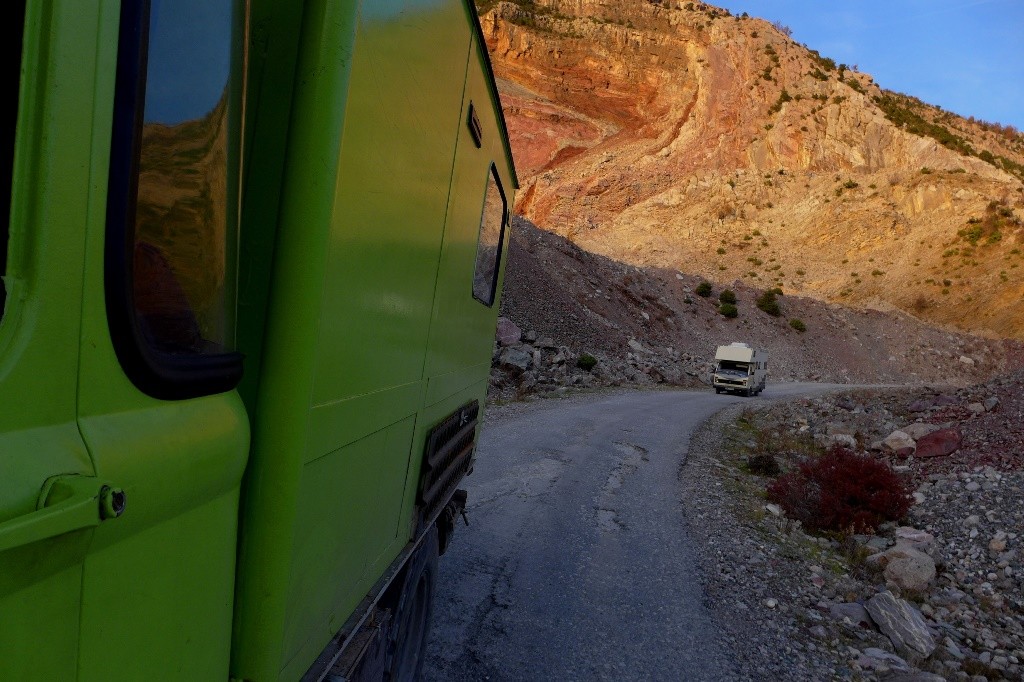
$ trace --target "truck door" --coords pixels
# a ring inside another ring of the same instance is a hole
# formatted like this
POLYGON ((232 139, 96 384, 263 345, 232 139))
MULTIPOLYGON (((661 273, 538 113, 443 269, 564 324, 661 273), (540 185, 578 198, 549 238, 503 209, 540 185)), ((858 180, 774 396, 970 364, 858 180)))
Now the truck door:
POLYGON ((126 0, 120 3, 31 2, 27 4, 7 270, 8 302, 0 328, 0 387, 10 406, 0 414, 0 667, 1 679, 225 679, 228 674, 239 486, 248 448, 248 420, 235 391, 242 360, 233 351, 235 229, 238 185, 241 16, 232 0, 126 0))
POLYGON ((88 210, 87 176, 81 167, 57 168, 50 162, 62 155, 86 159, 88 151, 77 141, 89 139, 89 121, 71 116, 77 83, 62 93, 33 91, 21 77, 21 72, 34 73, 44 53, 55 70, 69 66, 75 47, 49 52, 42 37, 44 20, 36 6, 29 7, 28 24, 34 29, 24 36, 24 59, 21 51, 26 3, 20 1, 2 30, 18 58, 1 66, 5 120, 19 122, 1 131, 0 250, 5 296, 0 296, 0 391, 5 408, 0 409, 0 680, 73 680, 76 673, 83 559, 99 521, 99 485, 76 424, 76 409, 84 232, 62 228, 88 210), (51 126, 47 122, 66 116, 65 126, 51 126), (60 199, 50 201, 50 192, 60 188, 60 199))

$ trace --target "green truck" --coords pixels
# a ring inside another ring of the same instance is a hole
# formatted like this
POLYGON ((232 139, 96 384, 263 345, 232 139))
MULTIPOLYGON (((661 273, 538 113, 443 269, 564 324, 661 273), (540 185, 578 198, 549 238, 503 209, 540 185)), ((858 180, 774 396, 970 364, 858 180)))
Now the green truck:
POLYGON ((6 119, 0 152, 5 220, 0 226, 0 263, 4 264, 0 316, 0 665, 1 680, 216 680, 413 679, 420 669, 437 564, 466 501, 458 483, 470 471, 487 382, 516 176, 494 80, 472 2, 457 0, 12 0, 2 30, 13 53, 3 68, 6 119))

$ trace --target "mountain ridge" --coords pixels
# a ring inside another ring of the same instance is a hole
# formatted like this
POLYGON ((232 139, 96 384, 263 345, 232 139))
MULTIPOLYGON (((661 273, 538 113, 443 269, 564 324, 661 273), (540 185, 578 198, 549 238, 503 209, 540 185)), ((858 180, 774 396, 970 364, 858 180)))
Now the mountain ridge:
POLYGON ((521 0, 483 4, 481 21, 497 75, 522 182, 516 210, 541 227, 568 238, 587 250, 634 265, 675 268, 722 283, 740 279, 752 287, 773 288, 859 308, 899 309, 924 320, 990 336, 1024 338, 1024 313, 1013 306, 1023 295, 1024 138, 1011 127, 972 121, 879 87, 871 77, 800 46, 768 21, 734 15, 704 3, 585 0, 521 0))

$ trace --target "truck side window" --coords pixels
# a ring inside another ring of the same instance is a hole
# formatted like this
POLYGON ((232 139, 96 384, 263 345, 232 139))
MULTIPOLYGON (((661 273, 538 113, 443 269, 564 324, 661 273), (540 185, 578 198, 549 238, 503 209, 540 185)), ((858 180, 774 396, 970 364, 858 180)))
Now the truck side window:
MULTIPOLYGON (((13 59, 5 61, 2 78, 2 91, 9 94, 3 105, 3 131, 0 135, 0 182, 3 186, 0 190, 0 210, 2 214, 0 225, 0 275, 6 272, 8 238, 9 234, 13 173, 13 161, 19 100, 21 65, 26 1, 14 2, 9 9, 8 19, 4 23, 3 33, 6 37, 3 42, 7 46, 13 59)), ((3 279, 0 277, 0 319, 3 315, 6 301, 6 289, 3 279)))
POLYGON ((495 167, 492 163, 489 170, 486 194, 479 230, 473 286, 473 297, 488 306, 493 305, 499 272, 501 248, 506 225, 507 202, 495 167))
POLYGON ((237 63, 241 13, 235 0, 126 0, 122 6, 107 223, 106 292, 112 339, 126 373, 141 390, 161 399, 191 397, 231 389, 240 377, 240 357, 234 352, 235 260, 237 238, 238 156, 240 92, 237 63))

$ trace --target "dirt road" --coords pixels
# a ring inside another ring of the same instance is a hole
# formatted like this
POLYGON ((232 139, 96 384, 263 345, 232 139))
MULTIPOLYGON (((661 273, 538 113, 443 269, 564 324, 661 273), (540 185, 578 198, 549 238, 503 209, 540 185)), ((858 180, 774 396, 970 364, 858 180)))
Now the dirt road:
POLYGON ((834 387, 810 384, 771 385, 758 399, 691 391, 651 391, 538 402, 485 423, 474 474, 467 479, 470 527, 459 526, 451 549, 442 559, 425 678, 433 680, 580 680, 607 679, 728 680, 737 678, 728 649, 705 606, 692 555, 693 540, 683 532, 683 503, 678 492, 691 432, 707 417, 733 402, 818 394, 834 387))

